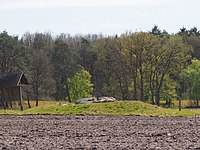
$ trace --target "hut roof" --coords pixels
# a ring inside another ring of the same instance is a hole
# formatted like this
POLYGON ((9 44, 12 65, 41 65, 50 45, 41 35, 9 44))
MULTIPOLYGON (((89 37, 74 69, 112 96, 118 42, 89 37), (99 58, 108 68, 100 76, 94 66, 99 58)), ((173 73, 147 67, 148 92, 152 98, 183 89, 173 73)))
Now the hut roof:
POLYGON ((21 71, 21 73, 17 72, 19 73, 12 73, 0 74, 0 89, 15 87, 20 86, 22 84, 23 84, 27 85, 28 83, 28 82, 25 76, 21 71))

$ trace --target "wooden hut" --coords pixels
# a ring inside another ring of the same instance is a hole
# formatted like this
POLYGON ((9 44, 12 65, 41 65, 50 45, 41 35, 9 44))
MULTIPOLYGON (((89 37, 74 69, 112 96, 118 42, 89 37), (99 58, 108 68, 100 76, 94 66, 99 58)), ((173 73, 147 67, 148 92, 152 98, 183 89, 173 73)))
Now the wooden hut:
POLYGON ((10 104, 11 108, 12 106, 12 102, 15 101, 19 101, 20 107, 22 111, 23 109, 23 105, 22 105, 23 100, 22 95, 22 86, 24 85, 28 85, 28 82, 24 74, 22 73, 8 73, 4 74, 0 74, 0 95, 1 103, 4 109, 10 104))

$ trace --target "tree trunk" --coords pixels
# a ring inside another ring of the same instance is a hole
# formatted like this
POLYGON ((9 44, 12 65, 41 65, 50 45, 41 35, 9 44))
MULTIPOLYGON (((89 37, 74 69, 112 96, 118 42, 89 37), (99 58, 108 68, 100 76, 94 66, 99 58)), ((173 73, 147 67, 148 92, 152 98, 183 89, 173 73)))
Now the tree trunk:
POLYGON ((7 99, 6 102, 6 108, 9 108, 7 99))
POLYGON ((154 90, 153 83, 154 85, 153 80, 152 82, 150 78, 150 84, 149 82, 150 86, 151 98, 152 105, 153 104, 155 104, 154 98, 155 94, 154 96, 154 90))
POLYGON ((38 76, 36 82, 33 86, 34 94, 34 95, 36 102, 36 107, 38 107, 39 93, 39 85, 38 76))
POLYGON ((69 89, 68 82, 66 82, 66 94, 68 98, 69 103, 71 103, 71 99, 69 89))
POLYGON ((179 111, 181 111, 181 99, 179 99, 179 111))
POLYGON ((123 83, 119 77, 119 82, 122 96, 122 100, 127 100, 128 92, 129 91, 124 90, 123 85, 123 83))
POLYGON ((35 98, 36 102, 36 107, 38 107, 39 103, 39 99, 38 94, 35 98))
POLYGON ((134 82, 134 86, 133 95, 133 100, 137 100, 137 81, 135 77, 133 81, 134 82))
POLYGON ((133 52, 131 49, 130 54, 130 65, 131 63, 130 67, 130 71, 133 78, 133 100, 137 100, 137 66, 133 59, 133 52))
POLYGON ((134 88, 133 93, 133 100, 137 100, 137 66, 135 63, 135 71, 133 75, 134 88))
POLYGON ((156 105, 159 106, 160 106, 160 93, 158 89, 156 87, 156 105))
POLYGON ((10 99, 9 103, 10 101, 10 106, 12 109, 12 101, 10 99))
POLYGON ((19 86, 18 90, 19 88, 20 98, 19 96, 20 100, 20 108, 22 112, 23 110, 23 104, 22 91, 21 86, 19 86))
POLYGON ((95 94, 97 98, 98 101, 99 99, 99 95, 100 97, 99 91, 100 87, 99 89, 99 79, 98 75, 99 71, 95 76, 95 79, 93 80, 96 80, 95 88, 94 92, 95 90, 95 94))
POLYGON ((126 99, 125 98, 124 94, 125 96, 123 89, 121 81, 121 79, 119 79, 119 83, 121 91, 122 96, 122 100, 126 99))
POLYGON ((154 92, 155 91, 151 90, 151 101, 153 105, 155 104, 154 97, 154 92))
POLYGON ((159 81, 158 76, 156 73, 156 82, 155 93, 155 97, 156 105, 159 106, 160 104, 160 87, 162 86, 159 86, 159 82, 158 79, 159 81))
POLYGON ((141 85, 140 90, 140 100, 143 101, 144 101, 144 90, 143 77, 143 73, 141 68, 140 73, 140 87, 141 85))
POLYGON ((4 108, 4 111, 6 109, 4 101, 5 101, 4 91, 2 89, 1 94, 2 107, 4 108))
POLYGON ((36 86, 34 88, 34 93, 35 97, 34 95, 36 102, 36 107, 38 107, 38 102, 39 104, 38 100, 39 102, 39 87, 37 83, 36 86))
POLYGON ((124 77, 125 83, 124 81, 125 85, 125 88, 126 100, 130 100, 130 96, 128 88, 128 84, 125 74, 124 77))
POLYGON ((5 111, 6 109, 5 104, 5 100, 3 98, 2 105, 4 109, 5 111))
POLYGON ((38 107, 38 101, 40 100, 36 99, 36 107, 38 107))
POLYGON ((29 94, 27 97, 28 103, 28 107, 31 108, 29 94))
POLYGON ((138 67, 140 75, 140 100, 143 101, 144 101, 144 89, 143 76, 143 71, 142 62, 143 64, 142 59, 142 49, 141 52, 140 51, 138 58, 139 56, 138 61, 139 59, 138 63, 138 67))
POLYGON ((149 77, 149 86, 151 94, 151 100, 152 104, 155 104, 155 70, 153 71, 152 65, 150 69, 151 71, 149 77))
POLYGON ((12 91, 10 87, 9 92, 9 102, 11 109, 12 107, 12 91))

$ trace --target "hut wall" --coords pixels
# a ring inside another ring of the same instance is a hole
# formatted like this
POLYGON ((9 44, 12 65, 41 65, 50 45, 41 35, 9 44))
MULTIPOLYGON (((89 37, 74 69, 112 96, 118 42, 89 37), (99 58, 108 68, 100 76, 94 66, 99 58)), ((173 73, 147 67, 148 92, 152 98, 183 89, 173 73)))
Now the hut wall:
POLYGON ((7 96, 8 94, 6 89, 2 89, 2 93, 3 101, 6 101, 7 100, 7 96))
POLYGON ((15 87, 13 88, 12 89, 13 101, 17 101, 21 99, 20 98, 19 87, 15 87))
POLYGON ((6 101, 15 101, 20 100, 20 98, 19 87, 16 87, 12 88, 2 89, 0 93, 1 98, 6 101))

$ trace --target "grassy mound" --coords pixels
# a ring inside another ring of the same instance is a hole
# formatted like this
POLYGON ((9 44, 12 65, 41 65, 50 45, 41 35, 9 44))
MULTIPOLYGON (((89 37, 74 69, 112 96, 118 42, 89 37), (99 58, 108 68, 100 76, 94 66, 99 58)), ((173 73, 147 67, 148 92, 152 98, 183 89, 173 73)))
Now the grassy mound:
POLYGON ((182 109, 182 112, 177 109, 169 109, 158 107, 157 106, 141 102, 142 101, 118 101, 116 102, 102 103, 82 104, 77 104, 79 105, 73 104, 65 104, 65 105, 58 103, 56 103, 49 105, 40 106, 36 108, 32 108, 18 113, 25 114, 98 114, 125 115, 131 115, 150 116, 164 116, 162 117, 169 116, 191 116, 196 114, 200 114, 200 110, 192 110, 182 109))
POLYGON ((121 101, 105 103, 80 104, 76 105, 77 104, 71 104, 64 102, 60 102, 52 101, 48 102, 42 101, 44 102, 41 102, 39 107, 35 107, 30 109, 27 109, 21 112, 20 110, 0 110, 0 114, 52 114, 94 114, 115 115, 130 115, 151 116, 158 116, 162 117, 171 116, 192 116, 198 114, 200 114, 200 110, 197 109, 195 110, 182 109, 182 112, 177 109, 172 109, 168 108, 168 109, 149 104, 139 101, 121 101))

